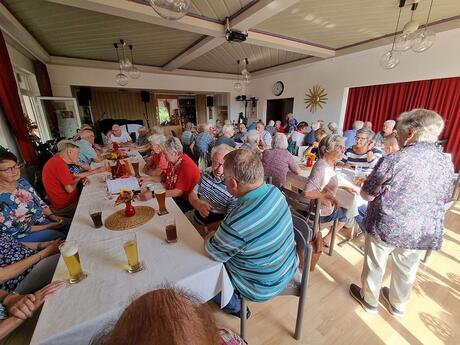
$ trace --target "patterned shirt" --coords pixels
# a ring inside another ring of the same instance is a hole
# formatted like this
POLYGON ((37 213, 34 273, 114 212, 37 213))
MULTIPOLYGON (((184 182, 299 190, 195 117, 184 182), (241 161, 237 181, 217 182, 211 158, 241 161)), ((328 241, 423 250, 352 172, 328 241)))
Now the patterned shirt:
POLYGON ((263 301, 271 299, 282 291, 292 278, 298 266, 298 258, 296 254, 292 218, 287 202, 279 189, 271 185, 263 184, 239 198, 234 208, 230 211, 222 222, 215 235, 208 240, 205 246, 207 252, 217 261, 224 262, 235 289, 245 297, 253 301, 263 301))
POLYGON ((292 155, 285 149, 270 149, 268 150, 264 150, 262 159, 264 170, 265 177, 272 176, 272 184, 278 187, 282 185, 286 182, 287 173, 290 171, 296 172, 299 168, 298 165, 295 161, 292 155))
POLYGON ((27 180, 20 178, 17 182, 16 190, 12 193, 0 192, 0 231, 5 232, 16 238, 21 238, 26 236, 30 231, 32 225, 38 225, 49 224, 50 222, 43 213, 43 209, 48 208, 48 207, 38 195, 34 189, 27 180))
POLYGON ((185 130, 182 134, 181 139, 183 145, 185 146, 189 146, 192 142, 194 138, 193 132, 189 130, 185 130))
POLYGON ((202 172, 201 177, 199 183, 197 187, 197 193, 200 199, 208 202, 213 208, 212 212, 222 214, 226 214, 234 205, 237 199, 231 194, 227 190, 224 180, 219 180, 214 177, 211 171, 207 170, 202 172))
MULTIPOLYGON (((5 267, 23 260, 28 257, 34 254, 35 251, 26 247, 10 235, 5 232, 0 231, 0 267, 5 267)), ((30 267, 16 277, 4 282, 0 284, 0 290, 10 291, 14 291, 18 285, 32 269, 32 267, 30 267)))
POLYGON ((342 160, 343 163, 347 163, 354 167, 360 167, 364 173, 370 173, 379 160, 383 155, 382 149, 375 147, 370 150, 374 153, 374 158, 370 161, 368 161, 367 156, 367 152, 363 154, 357 154, 354 150, 352 146, 345 151, 344 156, 342 160))
POLYGON ((262 140, 268 149, 272 147, 272 140, 273 140, 272 136, 268 131, 264 130, 261 134, 260 136, 262 140))
POLYGON ((208 132, 201 132, 196 136, 195 141, 195 147, 194 149, 196 154, 200 155, 209 154, 214 143, 214 139, 212 138, 208 132))
POLYGON ((221 338, 221 344, 219 345, 247 345, 247 342, 244 340, 238 335, 232 331, 228 329, 220 328, 218 331, 221 338))
POLYGON ((362 190, 376 198, 368 206, 365 221, 365 228, 373 237, 395 247, 420 250, 439 250, 442 245, 444 224, 445 205, 449 199, 453 176, 453 164, 433 143, 419 142, 407 146, 396 152, 383 157, 379 162, 364 184, 362 190))

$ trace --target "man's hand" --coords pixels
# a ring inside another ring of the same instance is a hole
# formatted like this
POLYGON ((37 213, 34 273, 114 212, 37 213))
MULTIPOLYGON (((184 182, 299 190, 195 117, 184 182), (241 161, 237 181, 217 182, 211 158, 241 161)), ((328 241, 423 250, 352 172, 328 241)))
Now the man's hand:
POLYGON ((208 202, 201 200, 197 208, 197 210, 203 218, 204 218, 208 217, 210 212, 212 209, 212 207, 208 202))

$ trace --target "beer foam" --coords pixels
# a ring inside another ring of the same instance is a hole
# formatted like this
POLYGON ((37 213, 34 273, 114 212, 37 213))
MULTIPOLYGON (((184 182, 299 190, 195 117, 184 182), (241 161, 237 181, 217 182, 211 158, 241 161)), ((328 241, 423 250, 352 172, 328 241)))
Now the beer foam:
POLYGON ((59 247, 61 248, 59 248, 62 255, 67 257, 70 256, 77 254, 78 250, 78 248, 75 244, 66 242, 59 247))

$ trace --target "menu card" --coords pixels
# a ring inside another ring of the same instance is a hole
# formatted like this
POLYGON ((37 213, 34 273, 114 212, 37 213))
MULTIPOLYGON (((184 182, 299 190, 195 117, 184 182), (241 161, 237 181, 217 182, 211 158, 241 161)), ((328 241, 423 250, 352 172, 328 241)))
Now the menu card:
POLYGON ((139 191, 140 187, 138 181, 135 177, 131 177, 129 178, 120 178, 112 180, 107 180, 107 187, 108 191, 112 194, 119 194, 121 189, 127 189, 135 191, 139 191))

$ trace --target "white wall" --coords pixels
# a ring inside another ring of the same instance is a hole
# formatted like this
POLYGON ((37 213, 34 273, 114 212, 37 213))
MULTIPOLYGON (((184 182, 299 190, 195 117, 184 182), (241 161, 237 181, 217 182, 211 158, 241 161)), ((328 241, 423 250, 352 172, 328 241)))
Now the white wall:
POLYGON ((391 48, 388 46, 376 48, 352 54, 312 63, 292 70, 254 79, 249 86, 249 96, 256 96, 259 100, 259 117, 265 118, 267 99, 287 98, 294 97, 294 114, 297 119, 309 122, 322 118, 325 122, 334 121, 342 126, 348 88, 352 87, 418 80, 422 80, 460 76, 460 29, 437 33, 436 41, 431 49, 423 53, 406 52, 402 55, 400 64, 392 70, 385 70, 379 66, 379 58, 391 48), (305 107, 304 100, 307 90, 317 84, 324 87, 328 95, 327 103, 313 115, 305 107), (284 81, 285 89, 282 95, 277 97, 272 94, 272 86, 278 80, 284 81))
POLYGON ((34 74, 35 73, 34 68, 33 61, 29 58, 24 55, 10 45, 6 44, 7 48, 11 62, 12 63, 14 67, 22 69, 34 74))
POLYGON ((127 86, 121 87, 116 84, 114 77, 119 72, 115 70, 84 67, 69 66, 57 65, 47 65, 49 75, 54 96, 62 96, 71 97, 71 86, 112 87, 120 89, 127 88, 154 90, 202 92, 210 93, 223 92, 230 93, 229 115, 231 120, 237 120, 239 111, 244 111, 240 102, 234 101, 237 94, 233 90, 233 85, 234 81, 230 80, 213 78, 150 73, 143 72, 140 78, 136 80, 130 79, 127 86))

